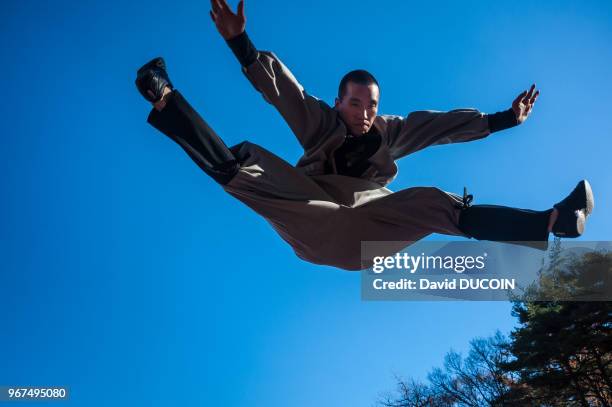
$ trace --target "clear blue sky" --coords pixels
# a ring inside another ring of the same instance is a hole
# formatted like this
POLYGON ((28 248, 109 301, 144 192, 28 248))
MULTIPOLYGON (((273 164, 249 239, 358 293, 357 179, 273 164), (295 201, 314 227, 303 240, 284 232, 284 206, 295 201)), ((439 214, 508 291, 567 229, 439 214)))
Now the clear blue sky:
MULTIPOLYGON (((294 163, 300 156, 300 147, 279 115, 253 90, 209 19, 207 1, 91 1, 77 2, 4 2, 0 27, 3 89, 0 176, 2 187, 0 242, 0 385, 68 385, 72 391, 71 406, 127 405, 272 406, 371 406, 380 393, 394 388, 394 374, 423 378, 451 347, 464 352, 471 337, 492 335, 497 328, 506 334, 515 324, 508 303, 369 303, 360 301, 360 275, 301 262, 264 221, 229 196, 203 174, 177 146, 144 122, 149 108, 132 85, 137 67, 156 55, 165 56, 174 83, 230 145, 248 138, 294 163)), ((476 142, 430 148, 400 161, 400 174, 391 189, 429 184, 460 193, 465 184, 475 196, 475 203, 492 203, 545 210, 571 190, 581 177, 591 180, 597 199, 584 240, 612 240, 611 120, 612 8, 609 2, 425 2, 352 0, 293 2, 270 0, 247 0, 248 30, 257 47, 274 51, 289 66, 308 91, 332 103, 340 77, 350 69, 366 68, 376 75, 381 85, 381 113, 405 114, 413 110, 475 107, 489 113, 507 108, 518 93, 536 81, 542 93, 531 117, 524 125, 476 142)))

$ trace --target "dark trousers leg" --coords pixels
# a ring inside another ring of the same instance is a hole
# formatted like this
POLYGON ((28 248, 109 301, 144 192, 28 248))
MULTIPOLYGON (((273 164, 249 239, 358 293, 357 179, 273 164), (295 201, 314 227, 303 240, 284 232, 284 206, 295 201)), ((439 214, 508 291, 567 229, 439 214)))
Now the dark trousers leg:
MULTIPOLYGON (((519 242, 548 242, 548 222, 552 210, 540 211, 521 209, 492 205, 474 205, 462 210, 459 221, 459 228, 467 235, 479 240, 519 242)), ((525 245, 543 249, 547 248, 547 243, 543 243, 539 245, 529 244, 525 245)))
POLYGON ((239 163, 232 153, 221 139, 189 104, 179 92, 175 90, 168 96, 166 105, 162 111, 152 110, 147 121, 154 127, 172 139, 180 145, 200 168, 217 182, 223 185, 228 183, 238 171, 239 163))

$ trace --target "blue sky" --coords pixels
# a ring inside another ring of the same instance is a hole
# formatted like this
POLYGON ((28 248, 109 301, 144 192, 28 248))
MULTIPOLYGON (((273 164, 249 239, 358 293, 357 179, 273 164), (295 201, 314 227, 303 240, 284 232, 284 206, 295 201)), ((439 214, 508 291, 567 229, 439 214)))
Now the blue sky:
MULTIPOLYGON (((2 70, 5 99, 0 108, 3 125, 0 167, 2 187, 0 301, 0 385, 68 385, 72 392, 71 405, 371 406, 381 392, 394 389, 394 374, 423 378, 450 348, 465 351, 471 338, 509 331, 515 324, 507 303, 413 302, 362 303, 359 274, 301 262, 265 222, 207 178, 176 145, 144 123, 149 109, 133 86, 136 68, 154 56, 165 56, 174 83, 230 145, 245 140, 256 142, 294 164, 302 151, 281 117, 253 90, 208 17, 208 2, 133 2, 9 2, 3 5, 2 70)), ((515 96, 534 81, 542 91, 531 118, 521 126, 473 143, 435 147, 402 159, 394 190, 425 184, 460 193, 465 185, 479 202, 545 210, 568 193, 579 179, 589 178, 596 194, 596 206, 583 240, 610 240, 612 195, 610 123, 612 8, 608 2, 482 2, 328 1, 292 2, 248 0, 246 7, 248 32, 258 48, 275 51, 310 93, 332 103, 340 77, 350 69, 363 68, 375 73, 381 85, 381 113, 404 115, 412 110, 475 107, 487 113, 508 108, 515 96)))

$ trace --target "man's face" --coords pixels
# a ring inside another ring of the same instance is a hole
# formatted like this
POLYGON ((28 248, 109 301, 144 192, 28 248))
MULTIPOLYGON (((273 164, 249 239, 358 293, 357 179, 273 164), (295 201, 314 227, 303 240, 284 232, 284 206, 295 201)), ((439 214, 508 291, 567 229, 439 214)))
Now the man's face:
POLYGON ((350 133, 357 136, 367 133, 372 126, 377 113, 379 100, 379 87, 375 84, 363 85, 348 81, 345 93, 341 100, 336 97, 335 104, 335 108, 347 126, 350 133))

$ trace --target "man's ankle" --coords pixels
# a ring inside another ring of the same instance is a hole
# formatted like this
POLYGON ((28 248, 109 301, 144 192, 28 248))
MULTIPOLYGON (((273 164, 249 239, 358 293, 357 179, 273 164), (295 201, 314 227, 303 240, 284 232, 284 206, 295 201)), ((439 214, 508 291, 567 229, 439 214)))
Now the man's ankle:
POLYGON ((160 100, 157 102, 153 104, 154 108, 158 111, 159 111, 163 110, 166 105, 168 96, 172 91, 167 85, 165 88, 164 86, 163 94, 160 100))
POLYGON ((558 217, 558 210, 555 208, 554 207, 549 218, 548 230, 549 234, 551 232, 558 217))

